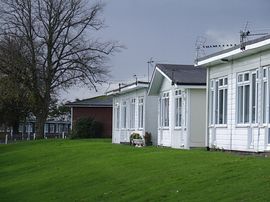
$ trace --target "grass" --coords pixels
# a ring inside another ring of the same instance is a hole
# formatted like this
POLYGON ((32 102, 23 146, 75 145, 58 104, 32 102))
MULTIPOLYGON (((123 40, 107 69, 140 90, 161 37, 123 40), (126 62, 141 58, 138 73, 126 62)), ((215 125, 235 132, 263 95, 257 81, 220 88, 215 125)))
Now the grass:
POLYGON ((270 201, 270 158, 242 156, 219 152, 209 152, 201 150, 194 150, 188 151, 154 147, 136 148, 124 145, 113 145, 107 140, 44 140, 5 145, 0 145, 0 201, 120 201, 270 201))

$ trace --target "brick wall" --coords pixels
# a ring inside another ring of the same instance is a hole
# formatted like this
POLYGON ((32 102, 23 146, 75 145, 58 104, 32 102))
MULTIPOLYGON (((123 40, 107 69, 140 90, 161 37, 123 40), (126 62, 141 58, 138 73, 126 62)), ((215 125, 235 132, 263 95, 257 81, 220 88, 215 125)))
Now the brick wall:
POLYGON ((103 124, 103 137, 110 138, 112 137, 112 107, 73 107, 73 115, 72 120, 74 125, 76 121, 76 120, 80 118, 90 117, 103 124))

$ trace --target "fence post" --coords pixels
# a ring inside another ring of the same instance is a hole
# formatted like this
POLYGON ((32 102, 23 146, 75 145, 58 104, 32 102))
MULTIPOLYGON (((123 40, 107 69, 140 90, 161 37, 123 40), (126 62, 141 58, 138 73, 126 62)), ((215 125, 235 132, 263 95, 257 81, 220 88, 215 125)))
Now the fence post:
POLYGON ((5 144, 9 143, 8 142, 8 135, 6 133, 5 138, 5 144))

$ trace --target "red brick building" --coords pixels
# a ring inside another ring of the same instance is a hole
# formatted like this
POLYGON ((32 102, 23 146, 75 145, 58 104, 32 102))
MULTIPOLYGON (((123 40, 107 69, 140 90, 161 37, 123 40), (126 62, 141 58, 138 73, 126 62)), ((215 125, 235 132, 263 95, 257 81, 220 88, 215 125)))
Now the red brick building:
POLYGON ((95 97, 87 99, 75 101, 76 102, 67 103, 66 106, 71 107, 71 116, 72 120, 71 127, 75 124, 77 120, 81 118, 85 118, 89 117, 94 119, 102 124, 103 128, 102 137, 111 138, 112 136, 112 97, 110 96, 97 96, 99 97, 95 97))

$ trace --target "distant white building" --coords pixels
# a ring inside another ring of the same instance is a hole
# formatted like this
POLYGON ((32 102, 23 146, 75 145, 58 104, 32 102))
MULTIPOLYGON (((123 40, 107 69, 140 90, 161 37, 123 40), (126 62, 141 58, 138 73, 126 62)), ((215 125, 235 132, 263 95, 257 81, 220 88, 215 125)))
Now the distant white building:
POLYGON ((199 59, 196 65, 207 67, 207 110, 208 114, 206 135, 207 133, 207 145, 210 147, 216 147, 228 150, 236 150, 258 152, 270 151, 270 59, 270 35, 264 37, 246 42, 234 47, 213 54, 199 59))
POLYGON ((157 64, 152 77, 148 94, 150 96, 159 96, 159 102, 156 107, 158 110, 158 145, 178 148, 188 149, 192 147, 205 147, 205 135, 206 111, 205 107, 206 99, 206 68, 196 68, 192 65, 157 64))
POLYGON ((113 95, 113 122, 112 143, 129 143, 130 139, 130 135, 133 133, 139 133, 143 137, 146 132, 150 132, 152 136, 152 140, 153 144, 157 143, 157 106, 158 100, 156 96, 147 97, 147 93, 149 84, 150 83, 141 81, 137 81, 126 85, 118 86, 120 87, 111 91, 107 92, 107 95, 113 95))

